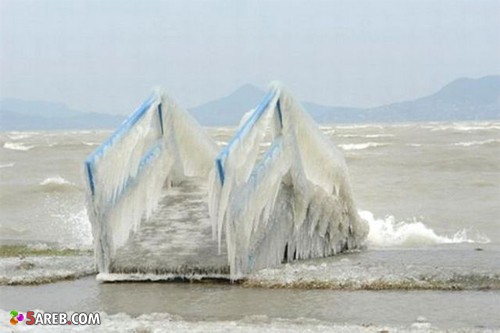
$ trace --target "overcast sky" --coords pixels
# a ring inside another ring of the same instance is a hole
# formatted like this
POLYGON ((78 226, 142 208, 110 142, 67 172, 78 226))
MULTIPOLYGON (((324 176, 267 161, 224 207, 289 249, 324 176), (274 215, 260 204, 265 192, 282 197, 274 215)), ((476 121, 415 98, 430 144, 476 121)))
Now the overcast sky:
POLYGON ((62 102, 73 108, 85 111, 128 114, 150 93, 152 87, 162 85, 183 106, 190 107, 224 96, 248 82, 264 88, 270 80, 278 79, 286 84, 300 99, 328 105, 351 106, 373 106, 418 97, 432 92, 454 79, 461 77, 478 77, 500 73, 500 1, 402 1, 248 1, 228 0, 200 1, 178 0, 171 1, 39 0, 0 0, 0 98, 14 98, 62 102))

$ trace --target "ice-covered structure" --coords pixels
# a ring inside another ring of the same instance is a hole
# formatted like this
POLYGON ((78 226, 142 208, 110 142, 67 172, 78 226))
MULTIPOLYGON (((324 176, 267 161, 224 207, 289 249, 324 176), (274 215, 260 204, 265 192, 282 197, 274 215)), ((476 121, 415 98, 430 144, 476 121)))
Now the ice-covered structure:
POLYGON ((342 155, 289 93, 278 84, 273 84, 261 103, 247 114, 228 145, 217 154, 217 145, 194 120, 159 90, 122 124, 85 162, 88 185, 88 211, 92 226, 97 266, 104 280, 114 279, 113 273, 121 274, 120 280, 126 280, 133 274, 142 276, 187 277, 228 277, 236 279, 256 270, 290 260, 329 256, 343 251, 362 247, 368 231, 366 223, 359 218, 351 192, 346 164, 342 155))
POLYGON ((215 143, 189 114, 179 108, 166 94, 158 90, 146 101, 94 152, 85 161, 88 189, 87 202, 89 218, 91 222, 98 270, 105 273, 112 271, 112 259, 118 248, 122 247, 139 227, 142 221, 150 219, 161 198, 171 186, 177 186, 187 179, 207 180, 210 169, 217 152, 217 147, 215 143))
POLYGON ((275 83, 258 107, 247 116, 230 142, 217 156, 210 182, 210 212, 214 231, 220 243, 224 234, 225 238, 232 280, 258 269, 275 265, 283 261, 329 256, 343 251, 362 247, 368 232, 368 226, 358 215, 352 195, 346 164, 342 155, 292 96, 280 84, 275 83), (259 151, 264 140, 270 141, 269 148, 263 153, 259 151))

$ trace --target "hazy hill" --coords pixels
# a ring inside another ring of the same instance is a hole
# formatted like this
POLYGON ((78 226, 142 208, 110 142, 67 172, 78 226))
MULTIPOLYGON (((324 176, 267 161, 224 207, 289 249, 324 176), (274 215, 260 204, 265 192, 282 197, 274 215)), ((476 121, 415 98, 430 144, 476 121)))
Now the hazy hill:
MULTIPOLYGON (((392 122, 433 121, 486 120, 500 119, 500 76, 487 76, 479 79, 460 78, 450 83, 433 94, 413 100, 390 104, 369 109, 328 106, 307 102, 301 103, 317 122, 324 123, 392 122)), ((13 130, 92 129, 115 128, 124 120, 124 116, 80 112, 69 108, 63 104, 57 103, 9 99, 0 101, 0 131, 13 130)), ((247 84, 225 97, 201 105, 190 110, 194 117, 204 126, 233 126, 238 125, 240 120, 245 113, 256 106, 265 95, 265 91, 252 85, 247 84)))
POLYGON ((227 96, 204 104, 189 110, 194 117, 203 125, 208 126, 214 126, 237 125, 245 113, 251 109, 257 106, 260 101, 264 96, 266 92, 250 84, 246 84, 227 96))
MULTIPOLYGON (((437 121, 483 120, 500 119, 500 76, 488 76, 478 79, 462 78, 454 81, 442 88, 434 94, 413 100, 368 109, 343 107, 327 106, 309 102, 302 102, 303 106, 317 122, 324 123, 389 122, 437 121)), ((226 97, 202 105, 190 110, 195 118, 204 125, 209 126, 237 125, 245 112, 256 106, 266 92, 252 85, 245 85, 226 97)))
MULTIPOLYGON (((203 125, 208 126, 231 126, 238 125, 244 114, 251 109, 256 107, 265 95, 266 91, 250 84, 246 84, 227 96, 220 99, 209 102, 189 110, 194 117, 203 125)), ((303 104, 304 108, 312 114, 316 121, 321 122, 326 122, 331 121, 332 114, 343 115, 340 117, 345 118, 342 122, 348 122, 352 118, 352 114, 360 110, 355 108, 336 107, 326 106, 318 104, 305 102, 303 104)))
POLYGON ((415 100, 392 104, 376 108, 371 109, 366 113, 367 119, 377 121, 448 121, 471 120, 481 120, 500 119, 500 76, 488 76, 478 79, 461 78, 450 83, 432 95, 423 97, 415 100))
POLYGON ((61 103, 56 103, 41 101, 27 101, 15 99, 5 99, 0 102, 0 131, 17 130, 47 130, 70 129, 104 129, 115 128, 124 120, 123 116, 112 115, 96 113, 87 113, 74 110, 69 108, 61 103))

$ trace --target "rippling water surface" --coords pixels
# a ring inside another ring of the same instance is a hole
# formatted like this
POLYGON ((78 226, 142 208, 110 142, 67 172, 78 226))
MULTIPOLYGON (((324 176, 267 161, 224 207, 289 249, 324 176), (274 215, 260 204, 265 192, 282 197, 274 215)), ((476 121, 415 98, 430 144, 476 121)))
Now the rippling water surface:
MULTIPOLYGON (((470 122, 466 123, 435 123, 384 125, 356 125, 322 126, 323 130, 344 153, 361 216, 369 222, 371 229, 368 239, 369 251, 351 256, 283 267, 269 279, 269 272, 262 272, 260 278, 272 282, 281 277, 291 283, 299 278, 332 279, 338 271, 329 271, 334 260, 356 279, 369 278, 375 276, 400 276, 399 280, 418 280, 425 276, 436 279, 456 273, 462 277, 492 278, 493 285, 499 280, 500 250, 500 122, 470 122), (368 268, 358 275, 355 268, 358 264, 368 268), (322 264, 329 265, 322 274, 322 264)), ((500 294, 496 291, 474 291, 453 293, 432 291, 351 292, 295 289, 273 290, 214 285, 142 284, 104 285, 95 283, 91 277, 73 282, 64 282, 36 287, 1 287, 0 308, 7 309, 12 302, 28 308, 30 303, 12 295, 20 293, 35 306, 49 310, 57 307, 58 296, 44 297, 53 288, 73 293, 75 301, 62 302, 66 307, 96 309, 110 313, 123 312, 135 315, 157 311, 178 314, 194 319, 235 319, 257 314, 287 318, 299 316, 337 322, 409 324, 420 314, 437 325, 475 327, 483 323, 499 328, 500 323, 489 316, 500 311, 500 294), (467 320, 467 311, 474 314, 476 319, 467 320), (393 311, 393 317, 382 311, 393 311)), ((29 255, 38 253, 40 262, 47 261, 69 249, 83 255, 80 265, 75 264, 74 272, 93 272, 88 260, 92 239, 84 202, 83 159, 111 133, 106 131, 75 131, 69 132, 14 132, 0 133, 0 245, 5 257, 8 249, 29 255)), ((54 270, 62 277, 71 275, 61 273, 66 267, 63 259, 58 267, 39 273, 31 265, 24 266, 12 259, 0 259, 4 263, 0 272, 0 283, 10 283, 14 274, 18 280, 30 276, 35 282, 42 274, 46 279, 54 270)), ((222 147, 234 132, 233 128, 211 128, 210 133, 222 147)), ((57 267, 59 261, 52 260, 57 267)))

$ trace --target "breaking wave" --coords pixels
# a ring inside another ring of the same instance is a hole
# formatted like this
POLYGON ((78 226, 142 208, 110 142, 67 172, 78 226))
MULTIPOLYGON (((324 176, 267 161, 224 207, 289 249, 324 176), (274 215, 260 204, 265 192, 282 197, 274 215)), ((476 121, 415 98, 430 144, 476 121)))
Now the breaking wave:
POLYGON ((394 134, 353 134, 339 134, 338 137, 351 138, 355 138, 359 137, 362 138, 381 138, 394 137, 394 134))
POLYGON ((41 246, 37 248, 26 249, 26 253, 22 255, 3 258, 0 258, 0 285, 34 285, 52 283, 57 281, 77 279, 86 276, 95 274, 95 267, 94 258, 91 253, 83 251, 59 249, 55 249, 41 246))
POLYGON ((368 143, 350 144, 340 144, 339 147, 340 147, 344 150, 361 150, 371 148, 380 147, 390 145, 387 143, 367 142, 368 143))
POLYGON ((91 142, 83 141, 81 142, 83 145, 90 146, 95 146, 99 145, 99 143, 91 142))
POLYGON ((33 136, 39 133, 37 132, 10 132, 8 135, 9 138, 13 140, 19 140, 32 137, 33 136))
POLYGON ((432 131, 448 131, 448 130, 464 132, 476 131, 491 130, 500 130, 500 124, 496 123, 485 123, 483 124, 455 124, 443 125, 439 124, 428 126, 423 126, 421 127, 429 129, 432 131))
POLYGON ((15 142, 5 142, 3 146, 3 148, 11 150, 24 151, 30 150, 30 149, 34 148, 34 146, 30 146, 15 142))
POLYGON ((367 240, 369 246, 380 247, 403 246, 414 246, 440 244, 465 243, 478 243, 482 244, 491 242, 489 238, 479 234, 471 237, 466 229, 461 230, 450 236, 436 234, 434 230, 423 223, 418 221, 410 222, 397 222, 393 216, 389 216, 384 219, 377 219, 370 211, 359 211, 360 216, 369 223, 370 229, 367 240))
MULTIPOLYGON (((353 333, 394 332, 398 333, 411 332, 450 332, 450 330, 441 330, 431 324, 425 317, 419 316, 416 321, 404 327, 368 324, 332 323, 318 319, 301 317, 295 318, 277 317, 277 318, 266 315, 248 315, 237 319, 199 320, 190 320, 176 314, 154 312, 135 316, 122 312, 110 314, 99 310, 100 326, 82 325, 77 327, 77 332, 175 332, 179 333, 204 332, 211 332, 215 333, 232 332, 252 333, 267 332, 277 333, 282 332, 296 333, 300 332, 319 333, 331 333, 336 332, 353 333)), ((67 325, 58 325, 46 326, 36 325, 36 332, 46 333, 51 332, 68 332, 67 325)), ((33 327, 23 324, 18 324, 15 328, 15 332, 34 332, 33 327)), ((0 323, 0 329, 7 331, 13 331, 12 326, 7 319, 0 323)), ((0 317, 5 318, 10 318, 10 309, 0 309, 0 317)), ((472 333, 483 332, 484 328, 465 330, 472 333)), ((51 313, 38 309, 33 309, 38 313, 51 313)), ((464 330, 455 330, 459 333, 464 330)))
POLYGON ((11 163, 0 164, 0 169, 5 168, 9 168, 14 166, 16 164, 13 162, 9 162, 11 163))
POLYGON ((216 141, 216 143, 219 147, 223 147, 227 146, 228 143, 225 141, 216 141))
POLYGON ((456 146, 471 147, 469 146, 483 145, 487 144, 500 143, 500 140, 496 139, 490 139, 488 140, 479 141, 461 142, 455 143, 452 145, 456 146))
POLYGON ((43 191, 53 191, 66 190, 75 189, 79 188, 73 183, 67 180, 60 176, 54 176, 56 177, 51 177, 47 178, 41 182, 40 183, 39 185, 45 190, 43 191))
POLYGON ((377 124, 354 124, 352 125, 343 125, 335 126, 335 128, 340 129, 357 129, 374 128, 383 129, 384 127, 383 125, 377 124))

